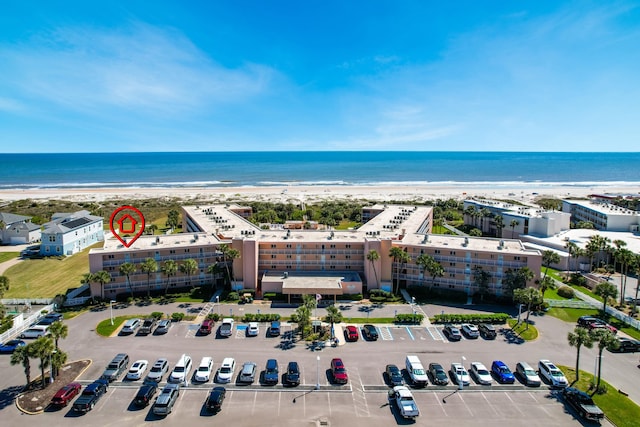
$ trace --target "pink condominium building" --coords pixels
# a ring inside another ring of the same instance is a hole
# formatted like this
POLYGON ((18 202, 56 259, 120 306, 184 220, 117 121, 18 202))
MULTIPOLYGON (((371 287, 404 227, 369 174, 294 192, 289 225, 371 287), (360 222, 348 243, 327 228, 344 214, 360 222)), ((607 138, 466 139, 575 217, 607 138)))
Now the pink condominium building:
POLYGON ((111 282, 103 285, 96 283, 91 284, 93 295, 108 298, 131 291, 139 293, 189 286, 204 286, 221 285, 225 272, 220 246, 225 245, 238 251, 239 256, 232 261, 233 289, 253 289, 260 293, 275 292, 287 295, 318 294, 329 301, 337 295, 362 293, 366 289, 392 289, 393 280, 398 279, 400 287, 429 286, 464 291, 472 295, 478 290, 473 277, 474 268, 479 267, 491 273, 489 292, 500 296, 503 292, 502 278, 507 270, 529 267, 536 276, 529 285, 539 278, 542 257, 540 251, 525 248, 519 240, 470 237, 432 234, 433 212, 430 206, 378 205, 362 208, 363 225, 355 230, 289 228, 272 226, 259 227, 247 220, 252 214, 251 208, 232 205, 186 206, 182 208, 183 233, 159 236, 141 236, 129 249, 113 238, 106 240, 103 248, 90 250, 90 272, 105 270, 111 274, 111 282), (172 275, 164 274, 161 268, 165 261, 173 259, 178 265, 188 259, 195 259, 199 270, 189 276, 178 271, 172 275), (422 254, 428 254, 443 266, 444 275, 433 280, 415 261, 422 254), (408 262, 397 263, 389 254, 394 246, 408 253, 408 262), (144 273, 139 265, 148 258, 154 259, 159 267, 157 272, 144 273), (133 263, 138 268, 128 279, 119 273, 119 266, 126 262, 133 263), (371 256, 373 250, 378 256, 371 256))

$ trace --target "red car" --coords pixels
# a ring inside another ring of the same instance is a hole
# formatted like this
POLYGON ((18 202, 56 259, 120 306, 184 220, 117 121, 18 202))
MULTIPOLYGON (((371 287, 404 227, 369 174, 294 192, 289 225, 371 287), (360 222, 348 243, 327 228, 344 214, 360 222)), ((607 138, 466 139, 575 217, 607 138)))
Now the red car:
POLYGON ((59 389, 52 399, 51 402, 52 405, 64 407, 77 395, 78 395, 81 389, 81 384, 74 382, 72 382, 59 389))
POLYGON ((347 384, 348 378, 347 371, 341 359, 339 358, 334 358, 331 362, 331 371, 334 383, 339 384, 347 384))
POLYGON ((346 326, 346 332, 345 330, 346 340, 349 341, 357 341, 359 336, 357 328, 355 326, 349 325, 350 326, 346 326))
POLYGON ((588 329, 592 330, 599 329, 604 329, 608 330, 614 334, 617 334, 618 330, 614 327, 605 322, 604 322, 600 320, 596 320, 588 324, 588 329))

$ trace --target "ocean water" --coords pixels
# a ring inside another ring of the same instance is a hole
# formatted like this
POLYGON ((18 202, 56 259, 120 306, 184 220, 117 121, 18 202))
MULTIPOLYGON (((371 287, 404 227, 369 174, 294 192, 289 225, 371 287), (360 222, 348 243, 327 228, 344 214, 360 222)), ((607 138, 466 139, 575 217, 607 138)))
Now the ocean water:
POLYGON ((590 186, 604 184, 640 185, 640 153, 441 152, 217 152, 129 153, 21 154, 0 154, 0 189, 86 187, 98 188, 119 187, 225 187, 248 186, 344 185, 412 185, 437 184, 470 186, 488 184, 515 188, 536 183, 540 185, 590 186))

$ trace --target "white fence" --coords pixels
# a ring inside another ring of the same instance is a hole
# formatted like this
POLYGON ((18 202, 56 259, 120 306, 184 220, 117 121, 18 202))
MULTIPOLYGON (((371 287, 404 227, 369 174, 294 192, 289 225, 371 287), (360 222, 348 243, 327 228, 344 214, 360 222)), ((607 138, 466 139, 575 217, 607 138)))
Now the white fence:
POLYGON ((46 310, 48 312, 53 311, 55 305, 51 304, 44 307, 40 308, 27 316, 23 313, 18 314, 13 320, 13 327, 4 333, 0 334, 0 342, 5 342, 14 337, 18 335, 41 317, 41 312, 46 310))
POLYGON ((47 305, 53 302, 53 298, 25 298, 19 299, 15 298, 13 299, 1 299, 0 302, 5 305, 47 305))
POLYGON ((86 301, 90 300, 91 299, 90 295, 85 297, 81 297, 71 298, 66 299, 63 305, 67 307, 82 305, 86 303, 86 301))

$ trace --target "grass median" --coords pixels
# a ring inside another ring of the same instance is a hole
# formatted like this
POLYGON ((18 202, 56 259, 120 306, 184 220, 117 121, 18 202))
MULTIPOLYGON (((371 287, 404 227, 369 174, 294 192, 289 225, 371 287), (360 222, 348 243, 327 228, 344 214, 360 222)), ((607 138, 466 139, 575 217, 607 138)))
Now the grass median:
MULTIPOLYGON (((606 393, 602 394, 596 394, 592 396, 594 401, 611 421, 618 427, 628 427, 637 426, 640 418, 640 407, 629 398, 606 382, 602 379, 601 386, 604 385, 606 389, 606 393)), ((575 380, 575 369, 565 366, 559 366, 566 376, 570 384, 574 387, 584 391, 590 394, 589 387, 595 380, 593 375, 580 369, 580 381, 572 385, 575 380)))
POLYGON ((1 252, 0 255, 0 263, 2 263, 18 257, 21 254, 18 252, 1 252))
POLYGON ((508 324, 515 333, 519 336, 526 341, 534 340, 538 338, 538 332, 534 325, 528 324, 524 321, 520 321, 519 325, 516 319, 508 319, 508 324))

